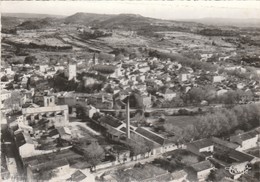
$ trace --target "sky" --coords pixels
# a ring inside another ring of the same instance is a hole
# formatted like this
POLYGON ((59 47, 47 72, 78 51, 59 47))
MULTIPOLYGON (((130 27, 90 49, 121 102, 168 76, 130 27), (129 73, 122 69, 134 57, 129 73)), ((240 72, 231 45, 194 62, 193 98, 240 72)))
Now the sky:
POLYGON ((125 13, 138 14, 149 17, 164 19, 188 19, 211 18, 233 18, 237 19, 260 18, 260 1, 190 1, 0 1, 1 12, 6 13, 30 13, 45 14, 66 15, 66 16, 74 14, 78 12, 105 14, 116 14, 125 13))

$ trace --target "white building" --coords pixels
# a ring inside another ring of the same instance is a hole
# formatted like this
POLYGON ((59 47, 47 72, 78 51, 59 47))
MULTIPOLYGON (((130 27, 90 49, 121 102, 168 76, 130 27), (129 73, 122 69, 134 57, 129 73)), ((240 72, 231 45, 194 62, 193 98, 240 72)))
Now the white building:
POLYGON ((204 161, 194 164, 191 166, 195 172, 197 177, 198 181, 205 181, 211 172, 212 169, 213 171, 214 167, 209 161, 204 161))
POLYGON ((220 76, 213 76, 213 81, 214 83, 223 81, 225 78, 226 77, 220 76))
POLYGON ((238 144, 241 148, 241 150, 245 150, 253 148, 258 146, 258 133, 255 131, 252 131, 244 133, 234 136, 231 136, 230 139, 231 142, 238 144))
POLYGON ((76 78, 76 64, 69 64, 67 71, 66 70, 65 74, 68 78, 68 80, 73 80, 71 79, 76 78))

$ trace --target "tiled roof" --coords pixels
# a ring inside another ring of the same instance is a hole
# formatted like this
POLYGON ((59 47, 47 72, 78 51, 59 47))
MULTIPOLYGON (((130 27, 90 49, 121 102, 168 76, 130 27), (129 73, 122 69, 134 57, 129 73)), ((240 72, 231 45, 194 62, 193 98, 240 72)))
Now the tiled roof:
POLYGON ((195 146, 196 147, 200 149, 203 148, 208 147, 213 145, 213 142, 211 140, 207 139, 200 139, 202 140, 198 140, 190 143, 190 144, 195 146))
POLYGON ((162 137, 151 131, 145 129, 141 127, 138 128, 134 131, 136 132, 155 142, 161 145, 163 145, 165 143, 165 139, 162 137))
POLYGON ((115 128, 119 127, 122 123, 121 121, 116 118, 112 117, 114 116, 107 115, 99 119, 100 122, 107 124, 115 128))
POLYGON ((198 172, 212 168, 213 168, 213 165, 208 161, 203 161, 192 165, 191 167, 197 172, 198 172))
POLYGON ((27 143, 32 144, 33 144, 33 140, 31 138, 29 134, 21 132, 19 132, 19 133, 15 135, 15 138, 17 146, 19 147, 27 143))
POLYGON ((228 154, 229 157, 238 161, 239 162, 244 162, 248 161, 249 162, 253 160, 254 158, 254 156, 249 155, 245 153, 239 152, 241 151, 231 150, 228 154))
POLYGON ((243 141, 245 141, 253 138, 256 137, 257 133, 258 135, 257 131, 249 131, 251 132, 242 133, 244 134, 236 135, 243 141))
POLYGON ((174 180, 182 178, 185 176, 187 176, 187 172, 183 171, 185 170, 179 170, 181 171, 176 171, 172 173, 172 178, 173 176, 174 180))
POLYGON ((212 141, 217 144, 228 147, 229 148, 235 149, 239 147, 239 145, 237 144, 222 140, 218 138, 214 137, 212 137, 212 141))

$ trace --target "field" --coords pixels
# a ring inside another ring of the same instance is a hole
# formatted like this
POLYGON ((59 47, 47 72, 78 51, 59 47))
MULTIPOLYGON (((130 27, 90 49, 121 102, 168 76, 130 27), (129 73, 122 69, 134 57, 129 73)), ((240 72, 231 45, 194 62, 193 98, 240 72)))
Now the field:
POLYGON ((196 116, 166 116, 165 119, 165 124, 171 124, 175 126, 177 126, 181 128, 185 128, 187 125, 196 124, 198 122, 198 118, 197 120, 196 116))

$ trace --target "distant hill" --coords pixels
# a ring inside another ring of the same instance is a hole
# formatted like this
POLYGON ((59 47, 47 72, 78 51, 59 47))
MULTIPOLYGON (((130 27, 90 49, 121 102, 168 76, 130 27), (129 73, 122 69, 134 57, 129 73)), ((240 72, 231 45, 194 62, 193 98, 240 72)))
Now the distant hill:
POLYGON ((179 21, 193 22, 204 23, 202 24, 217 26, 228 26, 245 27, 260 27, 260 19, 235 19, 217 18, 203 18, 201 19, 182 19, 179 21))
POLYGON ((58 15, 42 14, 25 13, 1 13, 1 16, 4 17, 15 17, 25 19, 30 19, 30 18, 34 19, 38 18, 36 19, 49 18, 63 18, 66 16, 58 15))
POLYGON ((129 28, 136 29, 143 26, 150 26, 153 21, 151 20, 156 20, 151 18, 140 16, 142 15, 130 14, 118 14, 120 15, 113 16, 110 18, 101 22, 100 21, 100 26, 104 28, 117 28, 124 27, 129 28))
POLYGON ((8 17, 2 16, 1 19, 2 28, 9 29, 11 29, 15 27, 23 22, 24 21, 16 17, 8 17))
POLYGON ((16 27, 18 27, 20 29, 25 30, 40 29, 48 27, 52 25, 51 20, 52 19, 46 18, 45 19, 30 21, 32 20, 25 21, 16 27))
POLYGON ((191 23, 168 20, 164 20, 151 18, 142 16, 137 14, 120 14, 116 15, 112 14, 104 14, 82 13, 76 13, 76 14, 66 17, 64 20, 65 23, 76 24, 82 24, 87 26, 91 26, 99 28, 117 28, 129 30, 148 29, 156 31, 173 30, 189 29, 194 26, 196 26, 201 27, 202 25, 192 22, 191 23))
POLYGON ((80 12, 73 15, 66 17, 64 20, 65 23, 78 24, 88 25, 92 25, 98 23, 102 21, 104 21, 116 15, 101 14, 87 13, 82 13, 80 12))

